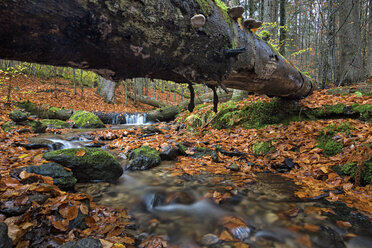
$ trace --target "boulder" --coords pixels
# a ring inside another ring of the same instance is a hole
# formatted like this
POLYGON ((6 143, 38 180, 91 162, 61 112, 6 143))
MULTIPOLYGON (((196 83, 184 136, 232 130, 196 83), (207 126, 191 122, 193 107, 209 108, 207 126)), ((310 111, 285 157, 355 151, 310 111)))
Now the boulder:
POLYGON ((13 111, 9 113, 9 116, 11 120, 18 123, 19 122, 23 122, 28 120, 28 118, 29 114, 20 110, 16 109, 18 110, 13 110, 13 111))
POLYGON ((78 128, 104 128, 105 126, 101 120, 95 115, 94 114, 87 111, 76 111, 69 119, 75 123, 74 126, 78 128))
POLYGON ((31 126, 33 132, 36 133, 45 133, 47 126, 45 125, 41 122, 37 120, 31 120, 33 121, 28 121, 20 123, 21 124, 31 126))
POLYGON ((99 181, 110 182, 114 182, 123 174, 123 170, 120 164, 114 157, 114 156, 107 152, 97 148, 71 148, 69 149, 65 149, 53 151, 45 153, 43 157, 47 160, 52 161, 69 168, 72 170, 74 177, 76 177, 79 182, 95 182, 99 181))
POLYGON ((73 114, 73 110, 61 108, 53 107, 52 107, 48 109, 46 114, 48 119, 56 119, 64 121, 68 120, 72 115, 73 114))
POLYGON ((14 128, 15 130, 16 124, 16 123, 12 121, 9 121, 1 125, 1 128, 6 132, 11 132, 14 128))
POLYGON ((45 125, 49 128, 62 129, 71 128, 71 125, 67 122, 57 119, 45 119, 41 120, 41 123, 45 125))
POLYGON ((129 155, 129 164, 127 167, 128 170, 147 170, 156 166, 160 164, 161 160, 160 153, 156 150, 148 146, 143 146, 141 147, 136 149, 132 151, 129 155))
POLYGON ((179 153, 180 152, 178 147, 175 147, 171 145, 166 145, 168 146, 162 147, 160 154, 161 159, 163 160, 167 160, 172 161, 176 159, 179 153))
POLYGON ((8 229, 7 225, 4 222, 0 222, 0 248, 12 248, 12 241, 9 237, 8 234, 8 229))
POLYGON ((101 243, 98 239, 89 238, 85 238, 78 241, 71 241, 61 246, 60 248, 97 248, 101 248, 103 247, 101 243))
POLYGON ((74 177, 72 172, 66 170, 62 165, 55 163, 46 163, 48 164, 43 164, 39 166, 31 166, 27 167, 19 168, 16 169, 11 172, 12 176, 18 177, 20 172, 25 171, 29 172, 27 173, 32 173, 44 176, 48 176, 52 178, 55 185, 59 187, 62 190, 73 190, 75 185, 77 181, 78 180, 74 177))

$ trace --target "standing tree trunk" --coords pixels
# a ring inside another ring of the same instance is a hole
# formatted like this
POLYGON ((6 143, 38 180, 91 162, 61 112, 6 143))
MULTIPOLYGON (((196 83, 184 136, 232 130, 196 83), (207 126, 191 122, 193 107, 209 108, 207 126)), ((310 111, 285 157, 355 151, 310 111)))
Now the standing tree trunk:
POLYGON ((57 67, 54 67, 54 98, 57 98, 57 67))
POLYGON ((281 55, 285 56, 286 37, 286 0, 280 0, 280 22, 279 29, 280 33, 279 38, 279 51, 281 54, 281 55))
POLYGON ((355 83, 361 80, 364 76, 364 71, 362 66, 361 51, 360 53, 361 45, 361 37, 359 13, 359 7, 360 5, 359 0, 350 0, 342 2, 339 13, 340 15, 340 23, 339 32, 341 44, 340 43, 341 48, 340 69, 339 71, 340 79, 339 85, 355 83))
POLYGON ((294 67, 288 63, 267 44, 249 30, 240 28, 238 23, 227 15, 224 9, 211 0, 189 0, 185 6, 184 1, 167 0, 147 1, 129 0, 125 1, 85 0, 64 0, 62 9, 60 0, 40 1, 12 0, 14 1, 0 1, 0 57, 7 59, 14 59, 51 64, 61 66, 69 66, 94 71, 106 78, 115 81, 128 78, 144 77, 170 80, 179 83, 205 83, 214 87, 220 82, 227 87, 271 95, 292 98, 306 97, 312 90, 312 83, 294 67), (198 28, 190 20, 197 13, 203 14, 206 19, 203 29, 198 28))
POLYGON ((83 76, 83 70, 80 70, 80 75, 81 89, 81 99, 84 99, 84 91, 83 76))

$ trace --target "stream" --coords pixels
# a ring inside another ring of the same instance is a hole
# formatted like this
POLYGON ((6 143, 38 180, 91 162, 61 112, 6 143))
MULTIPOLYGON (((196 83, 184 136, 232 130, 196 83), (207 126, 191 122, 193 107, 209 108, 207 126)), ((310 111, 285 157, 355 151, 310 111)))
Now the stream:
MULTIPOLYGON (((243 242, 252 247, 322 247, 326 248, 335 247, 372 247, 372 226, 367 217, 339 202, 330 202, 323 200, 304 201, 293 196, 297 187, 293 182, 289 181, 278 175, 269 173, 258 173, 256 183, 244 185, 234 189, 231 175, 227 174, 213 175, 207 173, 199 175, 184 175, 176 177, 171 176, 170 168, 174 166, 175 162, 163 161, 160 166, 147 171, 126 171, 116 184, 102 183, 76 184, 76 191, 90 194, 95 202, 106 206, 127 209, 130 215, 135 219, 136 227, 131 230, 137 239, 142 240, 151 235, 160 235, 164 237, 172 244, 182 247, 238 247, 237 242, 243 242), (230 194, 218 204, 208 199, 210 192, 230 194), (339 228, 338 221, 348 222, 352 225, 347 228, 339 228), (231 237, 225 238, 227 229, 231 237), (321 215, 319 209, 323 210, 321 215)), ((41 135, 36 138, 47 143, 50 150, 90 146, 92 139, 87 131, 80 130, 61 135, 41 135)), ((127 159, 114 154, 124 167, 127 163, 127 159)), ((128 125, 116 128, 132 128, 128 125)), ((102 150, 106 147, 103 143, 102 150)))

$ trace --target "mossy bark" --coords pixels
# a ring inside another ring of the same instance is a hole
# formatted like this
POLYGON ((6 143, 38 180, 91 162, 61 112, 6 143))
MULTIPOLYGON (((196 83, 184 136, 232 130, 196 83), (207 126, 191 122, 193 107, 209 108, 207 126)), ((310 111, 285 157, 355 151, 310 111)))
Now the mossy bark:
POLYGON ((306 97, 313 90, 310 80, 289 63, 265 42, 249 30, 241 29, 238 23, 227 15, 226 8, 222 1, 202 0, 182 1, 178 0, 144 1, 133 0, 119 1, 93 0, 39 1, 12 0, 14 1, 0 1, 0 15, 5 22, 0 22, 0 58, 19 60, 88 69, 96 72, 105 78, 116 81, 127 78, 140 77, 156 78, 183 83, 196 82, 217 85, 221 82, 227 87, 283 97, 298 98, 306 97), (193 16, 201 13, 206 16, 206 24, 200 28, 193 28, 190 21, 193 16), (242 53, 238 55, 230 51, 235 48, 241 48, 242 53))

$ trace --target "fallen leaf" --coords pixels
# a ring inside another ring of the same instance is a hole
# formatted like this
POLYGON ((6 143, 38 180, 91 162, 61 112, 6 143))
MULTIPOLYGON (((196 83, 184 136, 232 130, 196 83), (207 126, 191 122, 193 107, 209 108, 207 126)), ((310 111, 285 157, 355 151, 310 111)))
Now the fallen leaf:
POLYGON ((78 150, 75 155, 78 157, 82 157, 83 156, 86 154, 86 151, 83 149, 79 150, 78 150))

